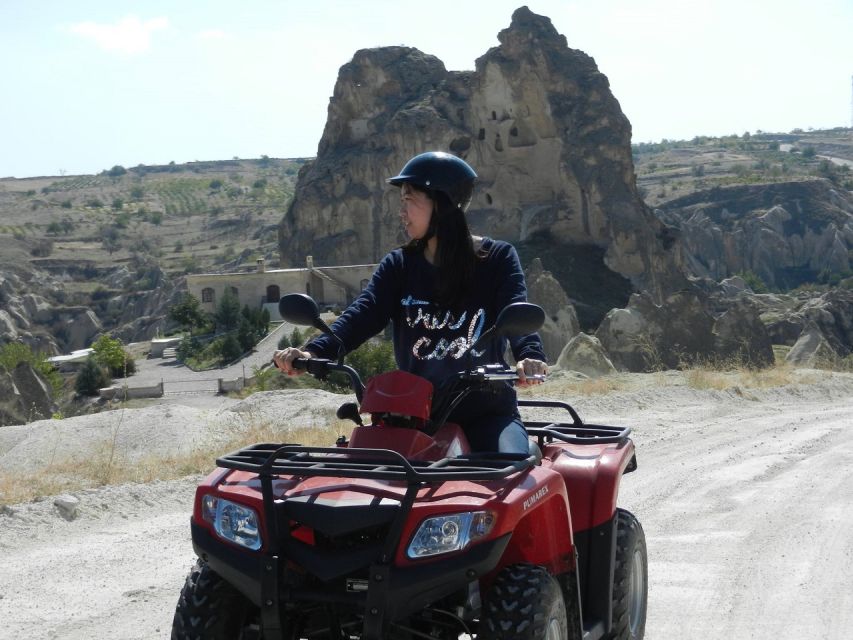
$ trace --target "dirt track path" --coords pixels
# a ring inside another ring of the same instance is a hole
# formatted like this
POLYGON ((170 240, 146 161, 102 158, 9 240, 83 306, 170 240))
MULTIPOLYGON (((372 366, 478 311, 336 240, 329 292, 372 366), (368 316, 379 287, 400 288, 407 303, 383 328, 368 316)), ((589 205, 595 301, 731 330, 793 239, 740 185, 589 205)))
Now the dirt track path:
POLYGON ((808 637, 835 639, 850 638, 853 618, 853 399, 828 404, 795 402, 772 406, 684 407, 677 416, 664 415, 638 431, 642 475, 624 483, 623 500, 639 513, 645 525, 650 556, 649 638, 748 638, 781 640, 808 637))
MULTIPOLYGON (((647 636, 650 640, 748 638, 782 640, 809 637, 848 639, 853 621, 853 385, 849 380, 840 387, 763 392, 752 398, 736 393, 662 389, 583 399, 578 408, 589 421, 634 424, 640 469, 624 479, 621 503, 638 515, 645 527, 650 555, 650 588, 647 636)), ((81 494, 80 516, 70 522, 59 517, 50 501, 12 507, 13 514, 0 513, 0 638, 115 638, 144 640, 169 637, 172 612, 186 572, 194 560, 187 532, 194 478, 177 482, 113 488, 81 494)))

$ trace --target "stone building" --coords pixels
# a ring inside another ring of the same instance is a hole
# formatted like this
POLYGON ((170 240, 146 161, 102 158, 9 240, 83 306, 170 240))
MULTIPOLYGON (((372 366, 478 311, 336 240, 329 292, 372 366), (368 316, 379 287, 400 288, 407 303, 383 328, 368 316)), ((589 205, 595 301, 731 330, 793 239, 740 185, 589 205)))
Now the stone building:
POLYGON ((202 309, 211 313, 229 289, 237 298, 241 306, 247 305, 251 308, 262 307, 269 309, 271 319, 279 320, 278 303, 281 296, 290 293, 306 293, 314 298, 322 309, 342 309, 352 302, 367 284, 377 265, 373 264, 326 267, 316 267, 311 256, 306 256, 306 267, 267 270, 263 259, 259 259, 256 271, 240 273, 204 274, 187 275, 188 292, 200 300, 202 309))

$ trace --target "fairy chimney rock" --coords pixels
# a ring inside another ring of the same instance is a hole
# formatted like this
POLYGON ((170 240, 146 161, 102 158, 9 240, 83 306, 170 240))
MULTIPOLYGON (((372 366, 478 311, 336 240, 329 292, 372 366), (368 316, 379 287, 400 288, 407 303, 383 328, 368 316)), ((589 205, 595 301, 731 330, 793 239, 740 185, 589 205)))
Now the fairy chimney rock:
POLYGON ((411 157, 426 150, 448 150, 467 160, 480 175, 468 216, 473 232, 518 243, 543 232, 554 242, 567 245, 590 244, 605 248, 606 267, 631 279, 635 286, 656 293, 682 285, 671 232, 644 204, 635 187, 630 125, 593 59, 582 51, 571 49, 549 20, 523 7, 514 12, 510 26, 498 33, 499 44, 477 59, 474 71, 448 71, 439 59, 413 48, 400 46, 361 50, 340 71, 328 109, 328 118, 315 160, 301 168, 293 201, 281 225, 279 238, 282 263, 294 266, 308 253, 324 264, 373 263, 404 240, 397 216, 397 191, 384 183, 411 157))

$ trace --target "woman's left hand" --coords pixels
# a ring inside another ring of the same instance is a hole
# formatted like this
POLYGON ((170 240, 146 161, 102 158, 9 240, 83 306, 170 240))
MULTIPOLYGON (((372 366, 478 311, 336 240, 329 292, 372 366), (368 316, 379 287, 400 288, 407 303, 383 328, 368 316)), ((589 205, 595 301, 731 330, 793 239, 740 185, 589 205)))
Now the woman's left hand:
POLYGON ((537 359, 528 358, 520 361, 516 364, 517 373, 519 378, 517 384, 519 386, 527 386, 539 384, 543 383, 543 379, 547 374, 547 363, 537 359), (531 376, 542 376, 542 378, 534 378, 531 376))

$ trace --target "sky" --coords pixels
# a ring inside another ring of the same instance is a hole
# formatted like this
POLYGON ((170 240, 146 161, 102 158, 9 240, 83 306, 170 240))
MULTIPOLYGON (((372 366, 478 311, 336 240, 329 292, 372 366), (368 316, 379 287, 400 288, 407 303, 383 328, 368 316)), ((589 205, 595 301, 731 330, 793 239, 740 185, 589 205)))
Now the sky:
MULTIPOLYGON (((395 45, 411 46, 438 57, 450 71, 474 69, 474 60, 498 44, 497 35, 524 0, 226 0, 0 0, 0 177, 89 174, 113 167, 266 156, 288 158, 315 156, 338 71, 359 49, 395 45)), ((592 55, 632 125, 634 143, 750 132, 851 126, 853 59, 853 0, 527 0, 528 8, 549 18, 571 47, 592 55)))

